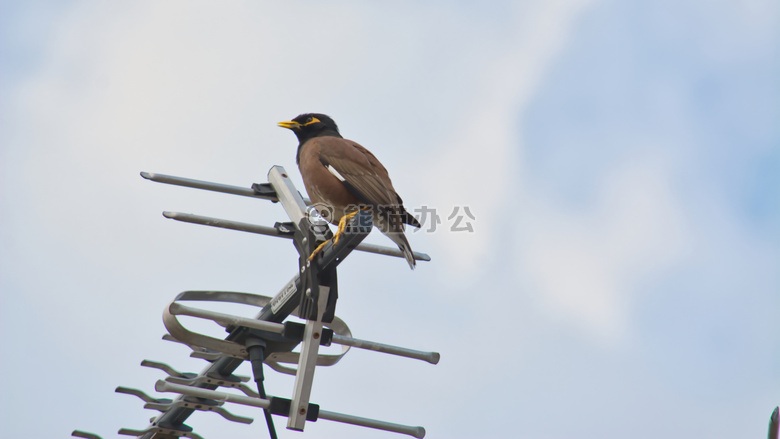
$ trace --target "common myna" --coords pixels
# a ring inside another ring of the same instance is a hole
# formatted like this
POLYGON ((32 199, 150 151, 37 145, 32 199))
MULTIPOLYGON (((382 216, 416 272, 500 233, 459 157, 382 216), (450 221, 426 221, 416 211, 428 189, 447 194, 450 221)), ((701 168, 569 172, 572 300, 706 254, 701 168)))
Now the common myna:
MULTIPOLYGON (((410 245, 404 234, 404 223, 420 228, 420 223, 403 206, 402 199, 395 191, 386 169, 371 152, 357 143, 342 137, 335 122, 327 115, 314 113, 300 115, 290 121, 280 122, 279 126, 293 130, 299 141, 296 160, 306 188, 313 205, 323 218, 334 224, 338 224, 339 228, 333 239, 336 243, 346 224, 360 209, 371 209, 374 226, 396 243, 404 255, 410 267, 414 269, 416 264, 410 245)), ((316 255, 321 246, 312 255, 316 255)))

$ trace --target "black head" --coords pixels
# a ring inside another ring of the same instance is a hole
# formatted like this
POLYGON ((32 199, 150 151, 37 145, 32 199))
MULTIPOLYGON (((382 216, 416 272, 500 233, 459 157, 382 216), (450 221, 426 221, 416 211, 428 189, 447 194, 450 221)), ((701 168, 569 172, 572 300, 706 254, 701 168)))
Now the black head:
POLYGON ((311 138, 323 136, 330 136, 341 137, 336 124, 329 116, 317 113, 307 113, 298 116, 290 121, 280 122, 278 126, 290 129, 295 133, 301 145, 307 140, 311 138))

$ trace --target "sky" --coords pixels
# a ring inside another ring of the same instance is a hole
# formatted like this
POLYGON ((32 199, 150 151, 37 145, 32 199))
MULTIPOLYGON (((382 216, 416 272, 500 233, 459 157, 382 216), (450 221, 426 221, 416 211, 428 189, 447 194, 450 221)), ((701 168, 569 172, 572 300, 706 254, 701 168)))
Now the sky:
MULTIPOLYGON (((74 428, 113 438, 120 428, 144 429, 155 412, 142 409, 142 400, 113 392, 117 386, 135 387, 159 398, 153 385, 164 373, 138 366, 143 359, 165 362, 181 371, 199 372, 207 363, 190 357, 187 347, 163 340, 162 310, 183 290, 223 290, 274 296, 296 272, 297 255, 290 241, 171 221, 160 213, 179 211, 266 225, 288 219, 277 203, 148 182, 139 172, 155 172, 246 187, 265 182, 271 166, 283 166, 303 191, 295 160, 296 137, 275 124, 309 111, 332 115, 344 136, 372 150, 389 170, 395 187, 412 213, 429 212, 421 230, 407 232, 412 248, 432 256, 411 272, 404 260, 355 252, 339 268, 340 294, 337 312, 358 338, 442 353, 439 365, 352 349, 338 365, 317 370, 311 399, 325 410, 425 427, 429 438, 761 438, 780 395, 780 7, 773 0, 705 1, 530 0, 519 2, 268 2, 36 0, 24 2, 1 1, 0 6, 0 371, 0 426, 7 437, 68 437, 74 428)), ((252 425, 231 423, 212 413, 195 413, 186 423, 205 438, 266 438, 262 413, 232 404, 229 411, 256 419, 252 425)), ((391 438, 399 435, 321 420, 307 425, 304 433, 284 429, 285 419, 275 417, 281 438, 391 438)), ((266 385, 269 394, 290 397, 293 378, 268 371, 266 385)), ((367 240, 389 246, 391 242, 375 231, 367 240)), ((201 325, 215 337, 225 336, 217 325, 201 325)))

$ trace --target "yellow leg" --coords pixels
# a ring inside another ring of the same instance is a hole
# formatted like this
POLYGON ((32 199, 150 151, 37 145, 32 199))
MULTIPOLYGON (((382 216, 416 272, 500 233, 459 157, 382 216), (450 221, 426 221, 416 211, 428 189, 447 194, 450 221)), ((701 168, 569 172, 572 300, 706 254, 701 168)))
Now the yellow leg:
MULTIPOLYGON (((357 213, 356 211, 343 216, 339 222, 338 228, 336 233, 332 239, 334 247, 338 242, 341 236, 345 232, 347 222, 351 220, 357 213)), ((311 261, 316 255, 320 253, 328 241, 327 241, 320 244, 312 253, 307 260, 311 261)))
POLYGON ((314 257, 321 252, 324 247, 328 242, 329 241, 324 241, 326 242, 321 243, 311 254, 308 258, 309 261, 313 260, 314 257))
POLYGON ((345 232, 347 222, 352 220, 357 213, 356 211, 343 216, 340 220, 337 231, 333 238, 333 245, 337 244, 341 236, 345 232))

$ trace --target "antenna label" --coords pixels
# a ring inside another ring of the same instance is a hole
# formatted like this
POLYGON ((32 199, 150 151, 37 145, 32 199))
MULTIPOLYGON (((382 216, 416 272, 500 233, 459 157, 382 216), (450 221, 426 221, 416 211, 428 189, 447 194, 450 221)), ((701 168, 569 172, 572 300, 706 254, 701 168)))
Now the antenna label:
POLYGON ((297 278, 293 278, 284 288, 284 289, 273 298, 270 303, 272 312, 276 314, 289 299, 295 294, 297 290, 295 284, 297 278))

